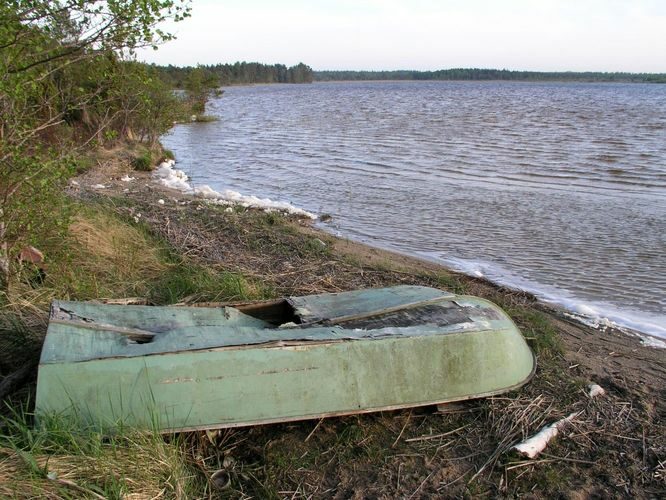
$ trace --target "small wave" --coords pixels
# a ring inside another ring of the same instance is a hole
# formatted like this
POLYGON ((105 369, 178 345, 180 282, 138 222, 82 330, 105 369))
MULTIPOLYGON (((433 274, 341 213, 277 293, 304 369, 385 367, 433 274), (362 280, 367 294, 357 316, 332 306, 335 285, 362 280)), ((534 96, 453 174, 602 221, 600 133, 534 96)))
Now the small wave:
POLYGON ((595 156, 595 159, 603 162, 610 163, 615 163, 619 161, 620 157, 616 155, 603 154, 595 156))
POLYGON ((569 312, 570 317, 596 329, 617 328, 629 333, 641 336, 643 343, 652 347, 666 347, 666 343, 661 339, 666 339, 666 316, 623 309, 608 303, 583 301, 567 290, 562 290, 555 287, 534 282, 505 269, 498 265, 481 261, 444 257, 438 252, 418 252, 419 255, 433 261, 440 262, 455 270, 472 276, 485 278, 496 283, 533 294, 543 301, 563 308, 569 312))

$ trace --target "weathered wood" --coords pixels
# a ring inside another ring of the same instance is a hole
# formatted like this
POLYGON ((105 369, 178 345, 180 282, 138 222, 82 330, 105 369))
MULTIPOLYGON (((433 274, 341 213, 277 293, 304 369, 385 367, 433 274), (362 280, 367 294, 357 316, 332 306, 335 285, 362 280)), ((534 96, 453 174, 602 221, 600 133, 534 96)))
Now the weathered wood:
POLYGON ((339 322, 362 318, 381 313, 385 313, 446 298, 452 298, 453 294, 432 288, 416 286, 399 286, 387 288, 360 290, 349 292, 323 294, 300 297, 292 297, 288 299, 294 308, 296 313, 304 324, 312 324, 322 321, 339 322))
POLYGON ((62 326, 87 330, 98 331, 104 331, 116 333, 125 336, 131 340, 148 341, 152 340, 155 337, 156 333, 134 328, 119 327, 100 323, 70 320, 63 320, 51 319, 49 323, 53 325, 64 325, 62 326))

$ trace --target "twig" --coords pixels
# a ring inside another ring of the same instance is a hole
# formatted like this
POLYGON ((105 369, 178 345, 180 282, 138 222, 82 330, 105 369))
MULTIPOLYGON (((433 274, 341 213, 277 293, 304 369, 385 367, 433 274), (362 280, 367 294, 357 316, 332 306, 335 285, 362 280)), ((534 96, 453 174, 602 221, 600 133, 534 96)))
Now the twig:
POLYGON ((460 476, 454 480, 438 488, 438 492, 454 484, 462 479, 473 470, 473 466, 460 476))
POLYGON ((321 418, 313 429, 308 435, 304 441, 306 443, 308 442, 310 438, 314 435, 315 432, 323 421, 325 419, 321 418))
POLYGON ((568 462, 580 463, 590 465, 594 465, 598 462, 596 461, 589 461, 578 459, 569 458, 565 457, 561 457, 544 453, 543 452, 543 456, 545 456, 555 460, 567 461, 568 462))
POLYGON ((95 492, 81 486, 71 481, 63 479, 56 478, 51 480, 64 486, 69 487, 69 488, 101 500, 106 500, 105 497, 95 492))
POLYGON ((412 413, 411 409, 404 424, 399 434, 394 442, 391 447, 394 448, 397 444, 402 436, 411 418, 412 413))
POLYGON ((418 487, 408 498, 408 500, 411 500, 419 491, 430 478, 436 471, 437 470, 433 470, 421 483, 418 487))
POLYGON ((463 426, 451 431, 444 433, 432 435, 426 435, 414 438, 406 439, 405 442, 411 442, 422 441, 444 437, 455 433, 469 426, 471 424, 467 424, 463 426))
POLYGON ((535 460, 531 460, 524 462, 519 463, 515 465, 509 466, 504 469, 508 471, 515 469, 529 466, 544 463, 548 463, 558 461, 555 459, 539 459, 535 460))

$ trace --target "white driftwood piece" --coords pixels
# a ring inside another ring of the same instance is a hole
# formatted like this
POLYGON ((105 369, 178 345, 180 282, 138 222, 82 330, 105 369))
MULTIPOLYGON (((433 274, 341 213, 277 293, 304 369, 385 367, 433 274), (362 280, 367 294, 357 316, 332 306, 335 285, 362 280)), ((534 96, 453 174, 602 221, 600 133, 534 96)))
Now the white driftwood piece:
POLYGON ((532 459, 545 449, 549 441, 558 435, 559 429, 574 419, 580 412, 570 414, 570 415, 550 425, 545 427, 535 435, 514 446, 512 449, 516 450, 520 453, 532 459))

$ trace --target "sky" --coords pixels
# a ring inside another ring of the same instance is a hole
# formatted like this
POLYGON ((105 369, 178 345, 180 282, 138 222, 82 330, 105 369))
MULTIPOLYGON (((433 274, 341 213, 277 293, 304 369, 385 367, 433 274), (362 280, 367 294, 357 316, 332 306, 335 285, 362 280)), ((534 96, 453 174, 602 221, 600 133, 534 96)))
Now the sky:
POLYGON ((155 51, 148 49, 138 52, 139 60, 161 64, 187 65, 229 63, 239 61, 292 64, 304 62, 316 70, 388 70, 395 69, 432 70, 459 67, 471 67, 542 71, 595 71, 666 72, 666 0, 292 0, 192 0, 192 17, 178 23, 165 25, 166 30, 178 37, 155 51))

